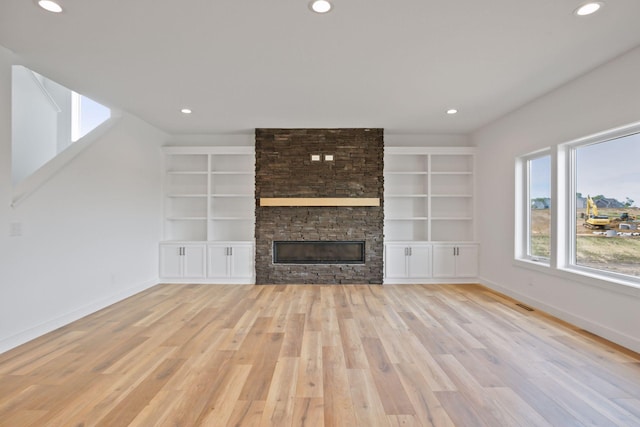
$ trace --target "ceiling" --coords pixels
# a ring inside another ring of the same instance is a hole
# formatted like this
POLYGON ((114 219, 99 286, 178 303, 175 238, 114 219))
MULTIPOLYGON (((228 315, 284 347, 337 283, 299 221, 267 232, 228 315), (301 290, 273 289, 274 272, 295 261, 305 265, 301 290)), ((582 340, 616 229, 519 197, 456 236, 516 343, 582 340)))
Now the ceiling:
POLYGON ((640 44, 640 0, 607 0, 601 11, 585 18, 572 14, 582 0, 333 0, 334 10, 322 16, 309 11, 308 0, 59 0, 65 11, 56 15, 37 8, 35 0, 1 0, 0 5, 0 44, 15 53, 17 62, 106 105, 129 112, 167 132, 177 134, 244 132, 260 127, 380 127, 391 133, 470 133, 543 94, 640 44), (192 108, 193 115, 180 114, 182 107, 192 108), (460 111, 455 115, 444 114, 452 106, 460 111))

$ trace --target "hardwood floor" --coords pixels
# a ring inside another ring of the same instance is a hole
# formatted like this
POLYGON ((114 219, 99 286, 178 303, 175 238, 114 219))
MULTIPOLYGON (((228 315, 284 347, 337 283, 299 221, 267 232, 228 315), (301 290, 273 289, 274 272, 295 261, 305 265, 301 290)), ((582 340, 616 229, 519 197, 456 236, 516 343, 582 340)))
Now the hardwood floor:
POLYGON ((511 300, 475 285, 339 286, 308 285, 263 286, 160 285, 13 350, 0 355, 0 426, 475 426, 640 426, 640 356, 535 311, 529 312, 511 300))

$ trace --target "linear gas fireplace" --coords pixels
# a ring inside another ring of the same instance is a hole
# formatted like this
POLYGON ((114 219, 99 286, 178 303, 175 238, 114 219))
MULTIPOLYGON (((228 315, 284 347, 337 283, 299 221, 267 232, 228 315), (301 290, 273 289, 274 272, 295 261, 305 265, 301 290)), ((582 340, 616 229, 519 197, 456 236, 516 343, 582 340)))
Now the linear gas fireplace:
POLYGON ((273 241, 273 260, 274 264, 365 264, 365 241, 273 241))

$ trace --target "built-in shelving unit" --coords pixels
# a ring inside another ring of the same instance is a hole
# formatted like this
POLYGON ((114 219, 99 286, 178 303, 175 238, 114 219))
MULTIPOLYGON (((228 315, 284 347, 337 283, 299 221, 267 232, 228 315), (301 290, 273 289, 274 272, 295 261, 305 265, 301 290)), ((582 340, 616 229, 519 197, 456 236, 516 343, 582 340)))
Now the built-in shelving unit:
POLYGON ((422 281, 436 277, 448 277, 449 266, 442 266, 441 246, 446 246, 447 255, 450 251, 461 266, 450 277, 468 277, 476 274, 477 250, 475 230, 475 205, 474 192, 475 153, 472 147, 386 147, 385 152, 385 191, 384 195, 385 217, 385 284, 389 278, 392 282, 403 283, 422 281), (466 257, 459 255, 468 253, 473 255, 466 257), (448 271, 445 276, 441 271, 448 271), (461 247, 466 250, 460 252, 461 247))
MULTIPOLYGON (((166 251, 168 246, 175 245, 178 253, 185 257, 184 244, 201 244, 210 250, 213 246, 206 243, 224 242, 223 247, 232 247, 237 244, 245 248, 248 243, 253 249, 255 216, 255 197, 254 192, 255 178, 255 158, 254 147, 244 146, 229 147, 213 146, 200 147, 165 147, 165 189, 164 240, 162 244, 166 251)), ((204 276, 212 278, 212 271, 207 271, 204 276)), ((213 265, 210 261, 208 270, 212 270, 213 265)), ((171 247, 167 253, 174 251, 171 247)), ((247 276, 245 271, 243 277, 247 276)))
POLYGON ((254 208, 254 169, 255 159, 253 147, 165 147, 166 167, 165 206, 165 241, 239 241, 253 240, 254 208))
POLYGON ((453 242, 474 240, 474 155, 473 148, 446 148, 390 147, 385 150, 385 237, 387 241, 408 241, 453 242))

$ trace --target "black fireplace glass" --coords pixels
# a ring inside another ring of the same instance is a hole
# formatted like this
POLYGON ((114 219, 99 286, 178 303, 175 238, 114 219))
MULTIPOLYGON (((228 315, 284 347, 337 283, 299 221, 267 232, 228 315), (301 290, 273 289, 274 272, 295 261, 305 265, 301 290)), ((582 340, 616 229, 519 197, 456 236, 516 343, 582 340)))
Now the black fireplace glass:
POLYGON ((273 241, 273 262, 276 264, 365 264, 365 241, 273 241))

